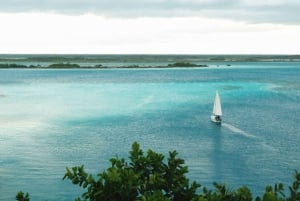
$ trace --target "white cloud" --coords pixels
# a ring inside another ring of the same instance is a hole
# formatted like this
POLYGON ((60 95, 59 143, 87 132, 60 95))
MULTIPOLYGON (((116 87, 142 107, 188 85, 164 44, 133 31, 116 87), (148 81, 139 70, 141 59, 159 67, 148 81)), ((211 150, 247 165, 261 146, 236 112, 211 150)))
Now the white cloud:
POLYGON ((300 2, 297 0, 262 0, 264 1, 260 0, 242 0, 241 2, 247 6, 254 6, 258 7, 263 6, 277 6, 294 5, 298 5, 299 7, 300 2))
POLYGON ((199 17, 149 18, 129 18, 125 19, 117 18, 106 18, 102 16, 89 14, 74 16, 69 16, 56 14, 34 13, 25 13, 21 14, 0 14, 1 31, 0 34, 0 53, 92 53, 96 54, 107 53, 154 53, 173 54, 180 53, 203 54, 215 54, 222 53, 226 54, 235 53, 294 54, 300 54, 299 45, 300 47, 300 26, 292 25, 254 24, 248 24, 231 20, 223 20, 199 17))
POLYGON ((180 17, 184 16, 193 17, 210 17, 226 19, 232 19, 238 21, 243 21, 259 23, 272 23, 295 24, 299 24, 300 20, 300 16, 299 12, 300 8, 300 4, 298 0, 171 0, 151 0, 101 0, 97 1, 93 0, 28 0, 24 1, 16 0, 11 0, 9 1, 0 1, 0 12, 5 13, 39 12, 48 13, 56 13, 68 15, 75 15, 92 14, 102 16, 119 18, 156 17, 180 17))

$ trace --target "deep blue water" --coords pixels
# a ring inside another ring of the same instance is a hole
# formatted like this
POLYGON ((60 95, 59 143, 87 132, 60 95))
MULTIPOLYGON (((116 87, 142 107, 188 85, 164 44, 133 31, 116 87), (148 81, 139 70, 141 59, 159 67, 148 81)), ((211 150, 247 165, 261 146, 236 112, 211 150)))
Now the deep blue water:
POLYGON ((14 69, 0 70, 0 200, 13 200, 19 190, 29 192, 32 200, 72 200, 81 194, 79 188, 68 181, 62 181, 66 166, 71 166, 84 164, 88 171, 95 174, 104 170, 109 164, 108 160, 116 155, 127 158, 131 145, 135 141, 139 142, 144 150, 151 149, 166 154, 171 150, 177 150, 189 167, 188 177, 210 188, 213 181, 224 182, 233 188, 248 185, 255 195, 261 195, 266 185, 280 182, 290 185, 295 169, 300 170, 299 150, 300 136, 300 63, 237 63, 230 67, 219 67, 184 69, 137 69, 87 70, 14 69), (210 118, 215 90, 219 91, 222 101, 224 117, 222 126, 218 126, 210 122, 210 118))

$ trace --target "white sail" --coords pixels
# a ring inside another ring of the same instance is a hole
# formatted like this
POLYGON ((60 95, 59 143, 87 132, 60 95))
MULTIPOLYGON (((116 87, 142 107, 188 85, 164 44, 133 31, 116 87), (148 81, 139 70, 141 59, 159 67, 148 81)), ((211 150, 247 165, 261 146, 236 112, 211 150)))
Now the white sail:
POLYGON ((222 116, 222 112, 221 103, 220 97, 218 93, 218 91, 216 91, 216 93, 214 103, 213 111, 213 115, 222 116))

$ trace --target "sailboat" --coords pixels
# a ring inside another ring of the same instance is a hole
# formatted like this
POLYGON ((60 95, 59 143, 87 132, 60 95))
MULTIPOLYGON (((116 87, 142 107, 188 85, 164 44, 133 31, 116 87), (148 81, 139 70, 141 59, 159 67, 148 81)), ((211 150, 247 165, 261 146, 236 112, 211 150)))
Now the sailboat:
POLYGON ((222 113, 221 102, 220 97, 218 91, 216 91, 214 103, 213 110, 211 117, 211 121, 219 124, 222 122, 221 115, 222 117, 222 113))

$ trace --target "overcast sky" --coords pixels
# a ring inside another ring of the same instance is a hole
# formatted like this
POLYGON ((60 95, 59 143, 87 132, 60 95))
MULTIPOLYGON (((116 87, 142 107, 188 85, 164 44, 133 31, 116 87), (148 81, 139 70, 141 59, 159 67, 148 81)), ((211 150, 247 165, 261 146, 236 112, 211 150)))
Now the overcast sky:
POLYGON ((101 54, 105 53, 114 54, 122 53, 127 54, 143 54, 147 53, 156 54, 300 54, 300 0, 294 0, 42 0, 13 0, 7 1, 0 0, 0 53, 82 53, 101 54))

